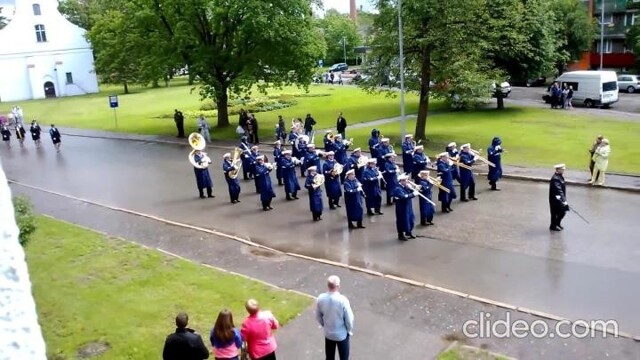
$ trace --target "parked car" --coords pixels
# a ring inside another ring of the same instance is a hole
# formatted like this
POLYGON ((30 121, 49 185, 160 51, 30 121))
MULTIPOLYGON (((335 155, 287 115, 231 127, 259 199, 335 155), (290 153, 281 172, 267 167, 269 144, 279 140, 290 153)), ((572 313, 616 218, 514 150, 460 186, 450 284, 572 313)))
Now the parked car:
POLYGON ((546 77, 539 77, 535 79, 529 79, 527 82, 526 86, 529 87, 540 87, 545 85, 546 81, 546 77))
POLYGON ((329 70, 331 72, 340 72, 348 70, 348 65, 345 63, 336 63, 331 66, 329 70))
POLYGON ((511 86, 508 82, 504 82, 500 83, 500 87, 498 88, 496 87, 496 83, 494 82, 491 87, 492 91, 492 96, 496 98, 497 91, 501 91, 503 95, 503 97, 507 98, 511 92, 511 86))
POLYGON ((618 82, 618 89, 621 91, 625 91, 629 93, 633 93, 640 89, 640 76, 638 75, 623 74, 618 76, 617 80, 618 82))

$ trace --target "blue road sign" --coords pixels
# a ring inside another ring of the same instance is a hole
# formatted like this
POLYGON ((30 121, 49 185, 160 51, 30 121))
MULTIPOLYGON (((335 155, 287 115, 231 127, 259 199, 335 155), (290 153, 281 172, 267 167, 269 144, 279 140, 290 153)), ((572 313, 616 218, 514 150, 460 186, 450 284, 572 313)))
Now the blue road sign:
POLYGON ((110 96, 109 97, 109 103, 111 108, 117 108, 119 104, 118 103, 118 96, 116 95, 112 95, 110 96))

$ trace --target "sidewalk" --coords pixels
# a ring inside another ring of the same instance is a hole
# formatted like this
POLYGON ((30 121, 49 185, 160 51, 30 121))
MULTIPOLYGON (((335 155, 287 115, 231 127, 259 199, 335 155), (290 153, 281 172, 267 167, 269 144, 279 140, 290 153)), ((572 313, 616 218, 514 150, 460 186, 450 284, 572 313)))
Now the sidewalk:
MULTIPOLYGON (((180 139, 175 137, 159 135, 144 135, 124 133, 120 133, 97 130, 89 130, 73 128, 59 128, 62 134, 68 136, 138 141, 163 143, 181 145, 188 145, 186 139, 180 139)), ((525 167, 509 165, 503 165, 503 178, 510 179, 543 182, 549 181, 554 171, 552 168, 545 168, 525 167)), ((608 173, 606 179, 606 184, 603 188, 635 192, 640 192, 640 175, 632 175, 614 174, 608 173)), ((568 184, 576 186, 591 186, 586 181, 591 177, 587 171, 571 170, 565 170, 565 178, 568 184)), ((208 145, 209 148, 218 149, 226 149, 231 150, 231 148, 238 145, 238 142, 227 140, 214 140, 212 144, 208 145)), ((371 122, 362 123, 361 127, 368 126, 372 126, 379 123, 385 123, 394 121, 398 118, 391 118, 389 119, 382 119, 371 122)), ((486 167, 482 166, 477 168, 481 176, 486 174, 486 167)))

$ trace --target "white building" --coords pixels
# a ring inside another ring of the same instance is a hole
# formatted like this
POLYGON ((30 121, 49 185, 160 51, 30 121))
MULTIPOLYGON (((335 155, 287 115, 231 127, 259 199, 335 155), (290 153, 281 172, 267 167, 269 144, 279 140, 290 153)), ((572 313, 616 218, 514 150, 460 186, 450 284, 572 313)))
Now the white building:
POLYGON ((92 48, 84 36, 86 31, 68 21, 58 10, 58 0, 16 0, 14 15, 9 24, 0 31, 0 102, 79 95, 99 92, 97 78, 94 70, 92 48))

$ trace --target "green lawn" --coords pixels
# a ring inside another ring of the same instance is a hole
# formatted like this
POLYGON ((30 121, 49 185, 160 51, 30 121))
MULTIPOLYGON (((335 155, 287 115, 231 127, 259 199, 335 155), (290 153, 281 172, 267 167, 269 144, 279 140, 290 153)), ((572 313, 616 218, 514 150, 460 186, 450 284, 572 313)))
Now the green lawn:
MULTIPOLYGON (((428 140, 425 144, 425 150, 431 158, 443 151, 448 142, 455 141, 459 146, 469 141, 476 150, 482 149, 486 156, 486 150, 494 136, 500 136, 503 140, 503 147, 507 151, 503 156, 503 162, 514 165, 531 166, 551 166, 557 163, 566 163, 569 168, 586 169, 588 162, 588 151, 596 134, 603 134, 610 140, 612 151, 609 164, 610 171, 640 174, 640 149, 636 142, 640 137, 640 122, 628 122, 608 120, 594 116, 579 115, 570 111, 553 110, 547 109, 509 107, 502 111, 491 109, 469 112, 452 112, 436 114, 429 117, 427 125, 427 134, 428 140)), ((390 137, 396 152, 401 153, 401 131, 399 122, 376 127, 387 137, 390 137)), ((354 137, 357 146, 368 149, 368 139, 370 135, 370 128, 364 129, 347 130, 347 137, 354 137)), ((407 121, 407 129, 412 132, 415 126, 415 120, 407 121)))
POLYGON ((111 348, 99 359, 160 359, 165 336, 174 330, 175 315, 184 309, 190 316, 190 327, 201 333, 208 345, 208 333, 221 309, 227 307, 234 311, 236 327, 246 315, 243 305, 247 298, 254 297, 260 301, 263 308, 272 310, 281 323, 286 323, 295 317, 312 302, 309 298, 283 291, 278 291, 259 283, 210 269, 123 241, 111 238, 50 218, 40 217, 38 231, 27 247, 27 256, 39 317, 47 346, 49 358, 62 359, 75 359, 79 347, 92 342, 107 342, 111 348))
MULTIPOLYGON (((96 129, 144 134, 169 135, 176 134, 173 119, 174 108, 178 108, 186 114, 185 125, 187 132, 195 130, 195 117, 200 113, 201 101, 197 90, 187 85, 185 79, 176 79, 171 87, 154 89, 138 87, 131 87, 132 94, 123 95, 121 87, 101 86, 101 93, 84 96, 19 102, 28 121, 35 119, 46 125, 52 123, 61 126, 96 129), (118 123, 119 127, 116 131, 113 110, 109 108, 108 94, 119 94, 118 123)), ((338 112, 343 112, 350 124, 384 118, 398 116, 400 112, 399 98, 382 95, 371 95, 358 88, 352 86, 324 85, 311 85, 306 96, 303 89, 288 87, 281 90, 270 90, 269 95, 295 95, 296 104, 287 108, 258 113, 256 116, 259 122, 261 136, 272 138, 278 115, 282 115, 289 125, 293 117, 303 118, 310 112, 318 122, 318 127, 334 127, 338 112)), ((213 129, 213 138, 217 139, 234 136, 235 125, 220 131, 213 129)), ((407 113, 417 112, 417 95, 407 95, 406 102, 407 113)), ((0 113, 7 114, 15 103, 2 103, 0 107, 0 113)), ((254 90, 250 96, 256 98, 265 97, 254 90)), ((209 116, 210 125, 215 126, 217 118, 209 116)), ((237 125, 237 114, 230 117, 231 123, 237 125)), ((435 107, 444 107, 443 102, 435 102, 435 107)))

